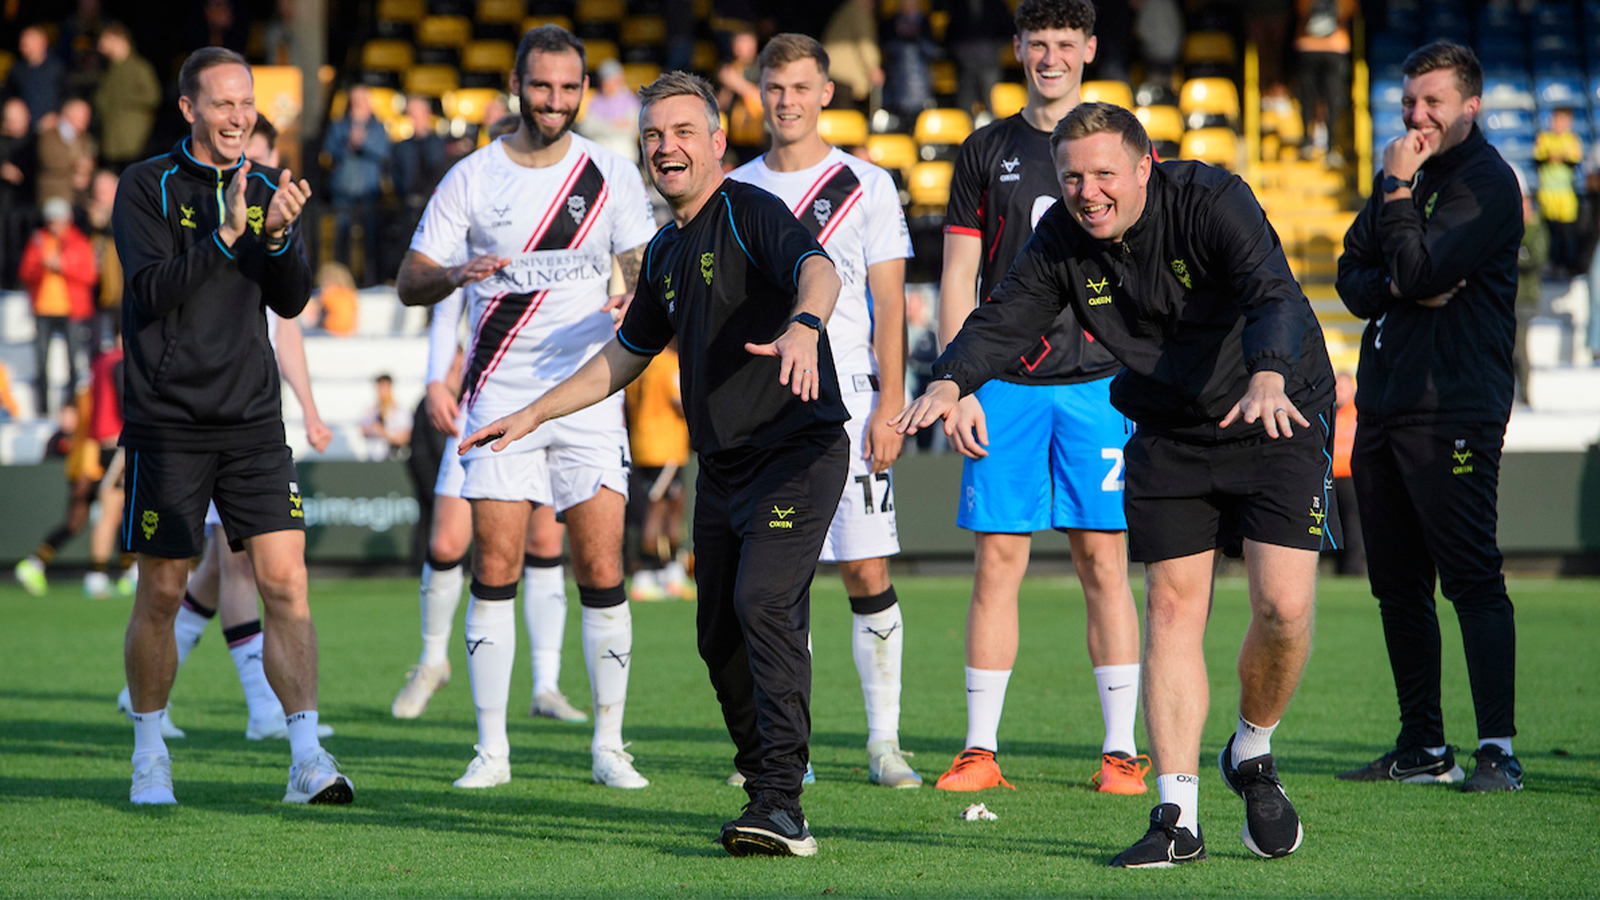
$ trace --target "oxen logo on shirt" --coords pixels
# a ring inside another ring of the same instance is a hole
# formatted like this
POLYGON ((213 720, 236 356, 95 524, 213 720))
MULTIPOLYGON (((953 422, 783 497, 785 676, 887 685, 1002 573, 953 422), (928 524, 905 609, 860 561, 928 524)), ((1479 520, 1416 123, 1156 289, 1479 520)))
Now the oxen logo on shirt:
POLYGON ((1086 288, 1094 293, 1088 299, 1089 305, 1094 306, 1112 303, 1112 298, 1104 293, 1110 279, 1103 277, 1098 283, 1091 279, 1086 279, 1086 288))
POLYGON ((1307 529, 1309 533, 1315 535, 1323 535, 1323 523, 1327 513, 1321 508, 1321 497, 1312 497, 1311 509, 1309 511, 1309 515, 1314 524, 1307 529))
POLYGON ((671 301, 675 298, 675 291, 672 286, 672 275, 669 273, 664 276, 664 298, 671 301))
POLYGON ((586 199, 581 195, 575 193, 567 197, 566 204, 566 210, 573 219, 575 223, 582 223, 587 210, 586 199))
POLYGON ((1473 473, 1474 468, 1470 461, 1473 455, 1472 451, 1466 447, 1466 441, 1462 439, 1456 439, 1453 447, 1452 456, 1454 463, 1451 470, 1453 475, 1461 475, 1473 473))
POLYGON ((1015 171, 1020 165, 1020 157, 1014 157, 1008 160, 1002 160, 1000 164, 1005 173, 998 178, 1002 182, 1013 182, 1020 181, 1021 175, 1015 171))
POLYGON ((192 218, 195 212, 194 208, 180 205, 180 210, 182 214, 180 221, 181 226, 193 229, 198 227, 192 218))
POLYGON ((832 213, 832 205, 831 201, 825 198, 819 198, 813 203, 812 210, 819 226, 825 228, 832 213))
POLYGON ((1433 192, 1429 197, 1425 204, 1423 213, 1425 219, 1431 219, 1438 196, 1438 192, 1433 192))
POLYGON ((708 287, 711 283, 713 278, 714 252, 709 251, 701 255, 699 262, 700 266, 700 271, 708 287))
POLYGON ((778 518, 769 521, 769 528, 776 529, 792 529, 794 526, 794 521, 788 518, 795 514, 795 507, 792 506, 787 509, 781 509, 775 505, 770 513, 778 518))
POLYGON ((258 206, 251 206, 247 208, 247 223, 254 233, 258 236, 260 235, 264 224, 264 215, 262 207, 258 206))
POLYGON ((1192 278, 1188 272, 1185 260, 1180 258, 1171 260, 1170 266, 1174 274, 1187 290, 1193 288, 1192 278))

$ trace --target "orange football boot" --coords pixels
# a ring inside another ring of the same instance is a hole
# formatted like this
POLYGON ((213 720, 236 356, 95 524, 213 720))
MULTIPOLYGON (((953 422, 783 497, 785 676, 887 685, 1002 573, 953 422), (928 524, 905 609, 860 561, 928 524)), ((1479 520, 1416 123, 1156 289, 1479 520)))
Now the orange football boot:
POLYGON ((1102 755, 1102 768, 1093 776, 1092 783, 1096 784, 1099 792, 1128 795, 1143 794, 1148 790, 1143 778, 1152 766, 1148 757, 1143 755, 1130 757, 1119 751, 1102 755))
POLYGON ((955 791, 978 791, 1002 785, 1015 790, 1003 777, 993 752, 976 748, 968 748, 957 755, 948 771, 939 778, 935 785, 936 789, 955 791))

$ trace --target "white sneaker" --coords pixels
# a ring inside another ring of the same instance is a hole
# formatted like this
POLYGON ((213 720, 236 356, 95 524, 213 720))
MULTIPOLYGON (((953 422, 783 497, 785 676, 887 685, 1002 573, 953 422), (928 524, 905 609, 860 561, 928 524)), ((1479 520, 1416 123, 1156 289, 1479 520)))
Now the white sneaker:
POLYGON ((529 712, 530 717, 543 717, 570 723, 580 723, 588 721, 587 715, 573 706, 563 694, 558 691, 548 691, 535 696, 529 712))
POLYGON ((102 571, 91 571, 86 573, 84 577, 83 590, 84 596, 89 599, 107 599, 111 597, 114 587, 107 573, 102 571))
POLYGON ((469 789, 484 789, 507 783, 511 780, 509 764, 509 756, 492 756, 477 745, 473 745, 477 755, 469 764, 464 774, 453 782, 454 787, 469 789))
POLYGON ((638 570, 633 576, 629 594, 629 598, 635 602, 647 602, 662 601, 670 599, 655 570, 638 570))
POLYGON ((137 805, 173 805, 177 803, 173 790, 170 758, 166 756, 156 756, 144 765, 135 769, 132 777, 130 793, 130 803, 137 805))
MULTIPOLYGON (((746 777, 741 773, 737 771, 729 776, 726 782, 729 786, 742 787, 746 784, 746 777)), ((808 761, 803 778, 802 784, 808 786, 816 783, 816 778, 813 765, 808 761)))
POLYGON ((640 789, 649 786, 650 782, 637 772, 632 765, 634 757, 625 751, 626 744, 623 748, 600 748, 593 751, 592 775, 594 782, 610 787, 624 789, 640 789))
MULTIPOLYGON (((161 722, 161 734, 164 739, 184 739, 186 736, 185 732, 173 724, 169 707, 161 722)), ((125 685, 119 694, 117 700, 117 710, 131 721, 132 717, 131 695, 129 687, 125 685)))
POLYGON ((291 765, 284 802, 303 804, 350 804, 353 799, 353 785, 349 778, 339 772, 336 760, 325 749, 319 748, 316 752, 291 765))
MULTIPOLYGON (((260 719, 251 717, 248 721, 245 736, 249 741, 274 740, 288 740, 288 731, 285 712, 280 707, 274 714, 260 719)), ((316 730, 318 739, 332 737, 335 732, 332 726, 319 722, 316 730)))
POLYGON ((451 674, 450 665, 448 661, 440 665, 415 665, 408 671, 407 682, 396 696, 391 707, 391 716, 401 719, 414 719, 421 716, 434 693, 449 682, 451 674))
POLYGON ((907 789, 921 788, 923 782, 922 777, 911 768, 904 757, 914 754, 901 750, 896 741, 880 741, 869 744, 867 750, 869 758, 869 779, 872 783, 894 788, 907 789))

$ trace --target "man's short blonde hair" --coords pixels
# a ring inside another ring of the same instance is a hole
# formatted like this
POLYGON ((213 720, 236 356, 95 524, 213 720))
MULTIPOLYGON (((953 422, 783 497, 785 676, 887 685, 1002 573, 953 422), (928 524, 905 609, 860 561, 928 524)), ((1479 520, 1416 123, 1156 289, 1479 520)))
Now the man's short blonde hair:
POLYGON ((644 112, 655 102, 674 96, 692 96, 700 98, 706 106, 709 124, 713 133, 721 128, 720 114, 715 91, 709 82, 697 75, 676 69, 661 75, 654 81, 639 90, 638 95, 641 102, 640 120, 642 124, 644 112))
POLYGON ((1142 124, 1132 112, 1122 107, 1103 102, 1079 103, 1057 123, 1051 134, 1050 144, 1053 155, 1061 143, 1101 133, 1117 133, 1131 155, 1137 159, 1151 154, 1151 142, 1142 124))

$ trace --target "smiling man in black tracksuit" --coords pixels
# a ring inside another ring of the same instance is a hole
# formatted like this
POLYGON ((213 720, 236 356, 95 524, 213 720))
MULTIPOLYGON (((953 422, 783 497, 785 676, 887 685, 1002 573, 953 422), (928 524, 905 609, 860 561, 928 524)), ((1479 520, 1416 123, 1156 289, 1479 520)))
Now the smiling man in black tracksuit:
POLYGON ((1476 126, 1483 73, 1471 49, 1437 41, 1412 53, 1404 63, 1403 103, 1407 132, 1386 149, 1379 184, 1347 234, 1336 287, 1350 311, 1370 321, 1363 335, 1356 402, 1360 414, 1352 465, 1369 561, 1369 579, 1379 603, 1400 706, 1401 730, 1395 749, 1339 778, 1360 781, 1455 782, 1463 776, 1446 741, 1440 704, 1440 634, 1434 599, 1435 576, 1455 606, 1463 636, 1480 742, 1475 773, 1462 784, 1466 791, 1519 790, 1523 772, 1512 751, 1516 630, 1496 540, 1498 464, 1512 401, 1517 257, 1523 230, 1519 189, 1513 173, 1476 126))
POLYGON ((170 759, 159 729, 176 669, 173 623, 184 594, 190 559, 201 554, 207 505, 214 500, 232 547, 249 551, 266 612, 264 666, 270 684, 286 710, 292 762, 285 802, 349 803, 352 787, 317 740, 315 634, 307 605, 303 513, 293 458, 285 442, 276 362, 268 340, 265 308, 291 319, 305 307, 312 286, 309 265, 295 222, 311 192, 307 182, 295 183, 286 170, 252 168, 241 153, 256 121, 252 76, 244 59, 231 51, 210 47, 192 53, 179 74, 180 106, 193 131, 168 154, 130 166, 120 182, 111 224, 125 276, 123 330, 126 349, 122 443, 128 450, 124 536, 129 550, 138 551, 141 577, 125 641, 125 659, 135 731, 131 801, 136 804, 175 804, 170 759))
POLYGON ((1299 847, 1303 830, 1277 776, 1269 741, 1298 683, 1310 646, 1317 552, 1338 542, 1331 473, 1332 373, 1319 325, 1288 267, 1281 245, 1245 183, 1225 171, 1193 162, 1152 163, 1148 137, 1131 112, 1105 103, 1079 104, 1059 122, 1050 140, 1064 200, 1046 212, 998 291, 971 314, 934 369, 935 383, 895 421, 905 430, 929 427, 1025 349, 1069 303, 1089 334, 1125 366, 1111 386, 1112 403, 1140 426, 1126 446, 1126 509, 1132 558, 1149 564, 1144 707, 1160 797, 1146 835, 1111 861, 1115 867, 1165 867, 1206 857, 1197 817, 1199 743, 1209 701, 1202 647, 1216 550, 1244 543, 1253 615, 1239 659, 1241 691, 1237 729, 1217 759, 1224 781, 1246 803, 1245 845, 1262 858, 1283 857, 1299 847))

